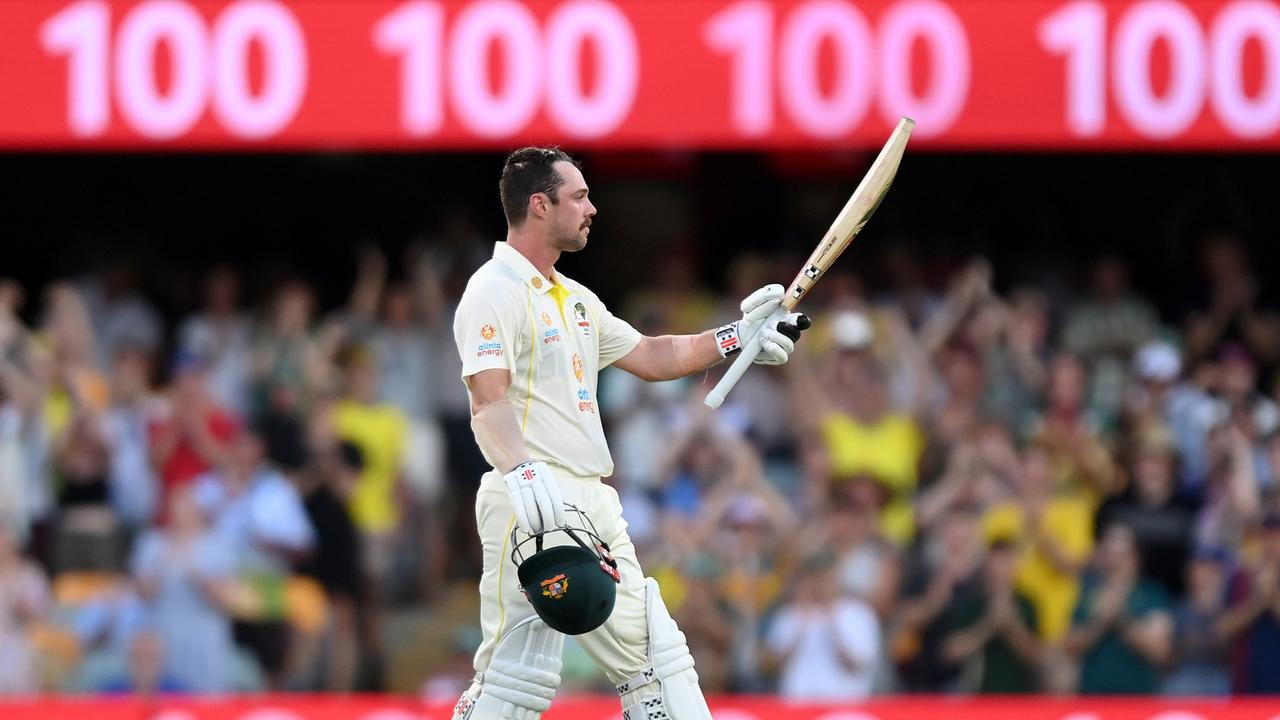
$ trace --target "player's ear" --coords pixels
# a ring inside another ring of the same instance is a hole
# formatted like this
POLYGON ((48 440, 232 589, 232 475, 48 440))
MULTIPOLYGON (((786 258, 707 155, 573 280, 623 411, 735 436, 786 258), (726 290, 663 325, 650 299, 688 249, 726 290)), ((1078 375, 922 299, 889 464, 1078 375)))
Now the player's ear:
POLYGON ((529 213, 540 218, 544 217, 548 214, 549 204, 549 197, 544 193, 535 193, 530 196, 529 205, 529 213))

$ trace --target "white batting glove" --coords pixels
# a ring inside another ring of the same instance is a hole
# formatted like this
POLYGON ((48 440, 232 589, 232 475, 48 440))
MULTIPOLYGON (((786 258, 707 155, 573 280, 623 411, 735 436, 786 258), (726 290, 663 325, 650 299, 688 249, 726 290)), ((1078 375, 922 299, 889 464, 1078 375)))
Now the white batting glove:
POLYGON ((780 365, 786 363, 795 348, 795 342, 799 340, 802 331, 808 328, 811 323, 809 317, 797 312, 787 313, 781 307, 768 317, 760 330, 761 338, 761 350, 753 362, 757 364, 770 365, 780 365))
POLYGON ((716 337, 718 349, 722 357, 734 355, 741 351, 744 344, 775 311, 779 310, 785 290, 780 284, 769 284, 755 291, 741 302, 740 308, 743 313, 742 319, 716 329, 716 337))
POLYGON ((517 525, 522 532, 531 535, 566 525, 563 503, 558 485, 547 464, 541 461, 526 461, 504 475, 516 519, 517 525))

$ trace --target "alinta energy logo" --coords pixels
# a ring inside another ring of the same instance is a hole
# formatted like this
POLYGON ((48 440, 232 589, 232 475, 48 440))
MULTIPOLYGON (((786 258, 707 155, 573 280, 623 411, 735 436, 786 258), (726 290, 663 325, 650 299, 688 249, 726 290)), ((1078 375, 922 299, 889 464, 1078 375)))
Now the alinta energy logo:
POLYGON ((476 358, 491 357, 497 357, 502 355, 504 349, 502 343, 494 340, 496 336, 496 328, 491 324, 485 324, 480 330, 480 336, 484 341, 477 346, 476 358))

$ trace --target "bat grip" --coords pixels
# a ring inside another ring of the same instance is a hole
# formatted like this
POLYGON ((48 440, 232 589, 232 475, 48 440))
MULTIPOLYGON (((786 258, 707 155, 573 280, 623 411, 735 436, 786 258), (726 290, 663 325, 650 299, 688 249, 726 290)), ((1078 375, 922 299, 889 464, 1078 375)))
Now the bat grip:
POLYGON ((704 401, 707 406, 714 409, 719 408, 726 398, 729 392, 741 378, 759 354, 761 349, 760 333, 757 332, 746 344, 717 384, 707 395, 704 401))

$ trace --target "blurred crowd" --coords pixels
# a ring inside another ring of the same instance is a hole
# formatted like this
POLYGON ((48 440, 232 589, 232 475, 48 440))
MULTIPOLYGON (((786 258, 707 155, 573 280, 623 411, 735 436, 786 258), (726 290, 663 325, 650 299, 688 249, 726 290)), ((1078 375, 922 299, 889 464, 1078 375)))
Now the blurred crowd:
MULTIPOLYGON (((1008 286, 985 260, 974 259, 931 282, 908 254, 887 249, 875 284, 847 269, 826 277, 803 307, 816 321, 787 366, 751 370, 718 412, 701 404, 723 367, 673 382, 647 383, 612 368, 602 375, 599 396, 632 540, 686 634, 707 692, 776 692, 795 699, 852 700, 883 693, 1280 693, 1280 325, 1242 243, 1227 235, 1203 242, 1193 313, 1167 318, 1131 287, 1125 262, 1113 255, 1094 259, 1087 281, 1070 293, 1050 284, 1008 286)), ((250 305, 234 267, 209 270, 202 308, 171 323, 124 268, 104 268, 36 290, 0 280, 0 692, 199 692, 384 689, 395 635, 384 622, 392 609, 439 615, 455 587, 473 597, 480 561, 472 509, 475 485, 486 467, 475 446, 450 326, 461 283, 492 249, 472 235, 459 242, 414 244, 393 263, 374 247, 359 250, 347 302, 323 308, 305 280, 281 281, 250 305)), ((652 268, 652 284, 612 308, 646 334, 694 332, 737 318, 737 301, 765 282, 785 282, 778 259, 742 253, 727 268, 728 287, 715 294, 700 286, 685 254, 652 268)), ((421 692, 447 697, 466 683, 475 629, 451 624, 430 641, 448 649, 420 671, 421 692)), ((570 641, 565 662, 566 688, 608 689, 570 641)))

